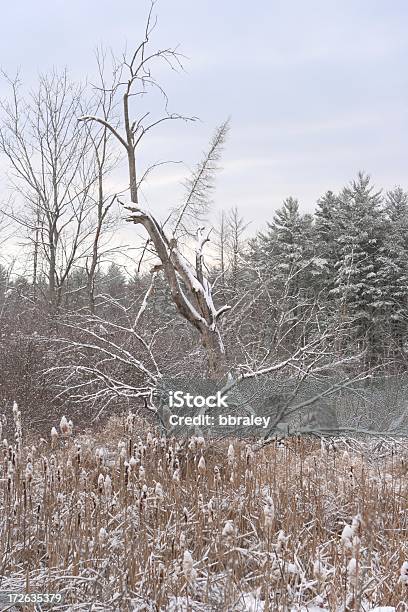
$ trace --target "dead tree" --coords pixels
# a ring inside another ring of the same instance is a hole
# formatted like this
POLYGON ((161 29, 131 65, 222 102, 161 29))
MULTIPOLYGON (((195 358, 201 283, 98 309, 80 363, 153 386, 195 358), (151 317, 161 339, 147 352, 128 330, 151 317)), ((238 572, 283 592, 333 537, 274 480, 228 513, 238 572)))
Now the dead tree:
POLYGON ((210 236, 201 227, 195 229, 195 260, 193 264, 182 254, 181 239, 191 233, 191 220, 196 221, 205 208, 217 160, 227 132, 227 123, 223 123, 217 131, 207 154, 195 170, 188 184, 189 188, 185 202, 176 210, 172 211, 167 221, 168 229, 154 216, 140 205, 139 188, 150 169, 138 181, 137 162, 137 152, 143 139, 152 129, 169 120, 190 120, 184 116, 167 113, 167 97, 165 115, 150 121, 150 112, 134 118, 131 101, 144 94, 150 88, 158 89, 166 96, 152 75, 151 69, 155 62, 164 62, 174 69, 181 66, 181 57, 174 48, 150 52, 149 47, 150 37, 155 25, 151 9, 147 21, 144 39, 129 59, 125 57, 115 71, 122 76, 112 89, 114 93, 121 97, 123 132, 102 116, 85 115, 80 118, 83 123, 96 122, 110 131, 126 153, 128 167, 130 202, 121 201, 130 214, 127 219, 131 223, 142 225, 147 232, 149 241, 160 261, 159 265, 167 280, 173 301, 178 311, 198 332, 207 355, 208 375, 215 379, 222 379, 227 371, 225 352, 218 324, 220 318, 228 309, 227 305, 217 309, 214 305, 211 285, 205 274, 203 249, 210 236))

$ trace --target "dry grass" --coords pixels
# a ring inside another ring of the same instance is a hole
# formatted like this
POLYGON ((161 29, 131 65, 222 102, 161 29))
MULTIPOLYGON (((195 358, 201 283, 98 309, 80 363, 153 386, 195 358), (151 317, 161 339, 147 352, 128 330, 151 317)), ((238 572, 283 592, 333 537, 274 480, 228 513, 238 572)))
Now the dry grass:
POLYGON ((28 447, 20 427, 20 416, 15 408, 16 441, 3 443, 1 471, 0 571, 3 590, 64 593, 65 603, 52 609, 87 610, 278 610, 370 610, 378 606, 394 606, 397 611, 407 610, 408 580, 399 574, 408 557, 408 475, 402 446, 373 460, 354 450, 345 451, 345 443, 327 447, 306 438, 289 440, 283 445, 272 444, 255 452, 242 441, 206 443, 200 438, 186 442, 162 439, 133 417, 112 420, 103 433, 50 438, 28 447))

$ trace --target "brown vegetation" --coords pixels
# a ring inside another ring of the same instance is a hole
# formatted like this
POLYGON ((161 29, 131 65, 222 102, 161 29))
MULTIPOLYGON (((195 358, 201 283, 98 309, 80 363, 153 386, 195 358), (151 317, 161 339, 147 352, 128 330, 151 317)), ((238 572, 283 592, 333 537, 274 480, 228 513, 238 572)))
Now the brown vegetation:
POLYGON ((16 444, 3 442, 1 476, 1 528, 2 590, 63 593, 66 603, 53 609, 92 610, 301 610, 369 610, 380 604, 404 609, 408 586, 400 571, 408 557, 407 539, 408 495, 407 455, 396 442, 374 456, 363 444, 321 443, 302 437, 268 445, 258 450, 242 441, 208 441, 195 437, 185 440, 166 440, 133 416, 112 419, 104 431, 76 436, 71 425, 62 427, 46 440, 24 440, 20 425, 21 415, 15 404, 16 444))

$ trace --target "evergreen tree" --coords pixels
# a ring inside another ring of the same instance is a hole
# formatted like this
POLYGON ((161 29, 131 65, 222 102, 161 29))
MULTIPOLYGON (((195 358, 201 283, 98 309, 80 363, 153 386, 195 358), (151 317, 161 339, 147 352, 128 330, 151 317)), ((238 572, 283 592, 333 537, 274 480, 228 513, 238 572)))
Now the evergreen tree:
POLYGON ((399 352, 404 349, 408 328, 407 322, 408 318, 408 195, 400 186, 387 193, 385 204, 386 226, 386 237, 385 241, 387 254, 385 264, 384 285, 390 308, 389 323, 389 333, 394 343, 395 349, 399 352))
POLYGON ((387 297, 384 291, 383 280, 385 276, 385 266, 387 255, 384 240, 384 217, 381 192, 375 191, 370 182, 370 177, 360 172, 356 180, 343 190, 339 197, 338 210, 338 235, 337 239, 339 259, 336 265, 337 273, 331 295, 336 298, 341 312, 342 320, 347 319, 351 325, 354 337, 359 347, 367 349, 366 365, 373 365, 377 360, 382 347, 380 331, 387 304, 387 297))
POLYGON ((321 263, 320 273, 318 278, 320 285, 326 293, 333 289, 335 284, 336 268, 336 264, 339 258, 339 246, 338 242, 339 226, 338 214, 339 202, 338 197, 331 191, 327 191, 325 195, 317 201, 315 213, 315 223, 316 251, 321 263))

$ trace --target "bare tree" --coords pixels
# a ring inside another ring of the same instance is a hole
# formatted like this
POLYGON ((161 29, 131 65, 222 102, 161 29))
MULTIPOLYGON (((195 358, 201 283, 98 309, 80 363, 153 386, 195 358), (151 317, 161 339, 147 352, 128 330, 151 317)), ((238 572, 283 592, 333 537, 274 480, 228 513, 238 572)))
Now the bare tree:
POLYGON ((217 322, 229 307, 225 306, 218 309, 214 306, 211 285, 205 274, 203 249, 210 237, 202 227, 195 227, 195 260, 192 264, 181 251, 181 238, 190 234, 191 219, 196 221, 207 205, 213 177, 220 151, 225 140, 228 124, 224 123, 218 128, 208 151, 193 173, 187 185, 187 197, 180 207, 172 211, 165 224, 161 224, 157 218, 143 208, 139 201, 139 188, 147 173, 138 181, 136 153, 143 139, 152 129, 168 120, 189 119, 179 115, 167 113, 167 97, 164 115, 152 121, 148 112, 134 118, 130 100, 142 95, 150 88, 158 89, 166 96, 152 75, 152 67, 157 61, 166 62, 173 70, 181 66, 181 56, 174 48, 150 52, 150 37, 156 23, 152 16, 153 2, 147 21, 144 38, 131 57, 123 59, 116 71, 122 75, 120 81, 113 86, 114 93, 121 96, 123 133, 102 116, 82 115, 81 122, 97 122, 110 131, 126 152, 128 165, 130 202, 122 202, 130 214, 127 220, 132 223, 142 225, 148 234, 149 242, 160 262, 159 266, 163 271, 170 288, 172 299, 180 314, 198 331, 207 355, 209 377, 222 378, 226 373, 225 351, 217 322), (165 229, 167 223, 170 230, 165 229))
POLYGON ((35 292, 40 271, 44 270, 47 281, 47 297, 51 312, 55 313, 60 306, 65 285, 76 264, 85 258, 98 243, 102 226, 110 207, 99 189, 106 159, 104 151, 106 136, 79 129, 77 118, 84 108, 84 89, 70 81, 66 72, 59 74, 54 72, 49 76, 41 76, 38 89, 27 98, 22 97, 20 80, 8 80, 11 88, 11 99, 2 103, 4 118, 0 131, 0 150, 8 159, 11 170, 10 178, 17 200, 5 209, 6 214, 25 231, 33 249, 33 283, 35 292), (95 200, 97 205, 96 229, 94 214, 95 200))

